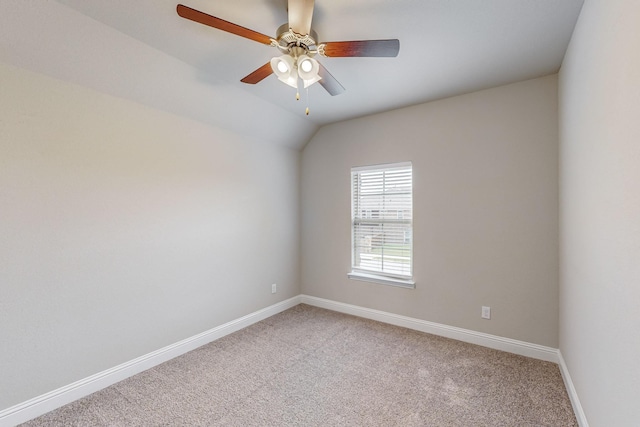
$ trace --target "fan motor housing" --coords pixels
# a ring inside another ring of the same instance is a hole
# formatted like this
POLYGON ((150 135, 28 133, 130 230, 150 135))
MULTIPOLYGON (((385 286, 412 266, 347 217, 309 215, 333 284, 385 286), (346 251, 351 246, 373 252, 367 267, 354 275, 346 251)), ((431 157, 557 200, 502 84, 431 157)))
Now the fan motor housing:
POLYGON ((281 49, 288 50, 294 46, 302 47, 307 53, 315 53, 316 47, 317 34, 314 30, 310 30, 310 34, 306 35, 301 35, 296 33, 291 30, 288 23, 286 23, 278 27, 276 39, 281 49))

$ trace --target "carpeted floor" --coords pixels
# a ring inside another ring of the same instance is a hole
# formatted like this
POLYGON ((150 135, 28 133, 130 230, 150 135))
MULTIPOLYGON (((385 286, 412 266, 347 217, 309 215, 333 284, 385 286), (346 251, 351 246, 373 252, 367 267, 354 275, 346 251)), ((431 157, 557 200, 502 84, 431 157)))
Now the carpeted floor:
POLYGON ((304 305, 295 307, 24 424, 26 426, 397 426, 578 426, 557 365, 541 361, 304 305))

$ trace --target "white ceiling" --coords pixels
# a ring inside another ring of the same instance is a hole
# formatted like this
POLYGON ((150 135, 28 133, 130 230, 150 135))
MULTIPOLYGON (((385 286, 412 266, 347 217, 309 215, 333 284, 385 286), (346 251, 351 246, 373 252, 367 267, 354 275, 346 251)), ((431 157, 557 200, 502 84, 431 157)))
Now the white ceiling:
MULTIPOLYGON (((301 148, 321 125, 554 73, 558 70, 584 0, 316 0, 313 25, 321 41, 357 40, 395 38, 401 40, 398 58, 318 58, 346 89, 345 93, 332 98, 318 83, 309 89, 310 116, 304 116, 307 94, 303 91, 301 101, 295 101, 295 90, 278 81, 273 75, 256 85, 242 84, 240 79, 279 54, 275 48, 180 18, 176 13, 176 0, 40 0, 3 0, 0 4, 0 61, 95 89, 116 96, 242 133, 259 140, 301 148)), ((277 28, 287 20, 286 0, 179 0, 185 5, 273 37, 277 28)))

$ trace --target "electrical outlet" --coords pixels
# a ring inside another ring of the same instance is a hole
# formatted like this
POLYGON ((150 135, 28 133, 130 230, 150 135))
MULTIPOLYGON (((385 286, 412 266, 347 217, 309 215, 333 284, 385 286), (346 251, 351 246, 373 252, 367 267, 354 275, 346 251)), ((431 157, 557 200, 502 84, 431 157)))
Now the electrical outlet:
POLYGON ((482 308, 481 317, 484 319, 490 319, 491 317, 491 308, 487 306, 482 306, 482 308))
POLYGON ((277 284, 275 283, 274 282, 271 286, 271 291, 272 293, 276 293, 277 291, 277 284))

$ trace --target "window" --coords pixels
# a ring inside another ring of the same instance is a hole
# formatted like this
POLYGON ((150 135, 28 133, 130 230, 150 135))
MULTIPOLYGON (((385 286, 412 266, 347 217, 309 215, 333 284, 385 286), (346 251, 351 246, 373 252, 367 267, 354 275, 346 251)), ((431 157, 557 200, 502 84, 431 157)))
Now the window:
POLYGON ((352 201, 351 212, 352 270, 349 276, 350 278, 400 286, 414 287, 412 271, 413 248, 412 235, 412 165, 408 162, 404 163, 351 168, 351 183, 352 201))

